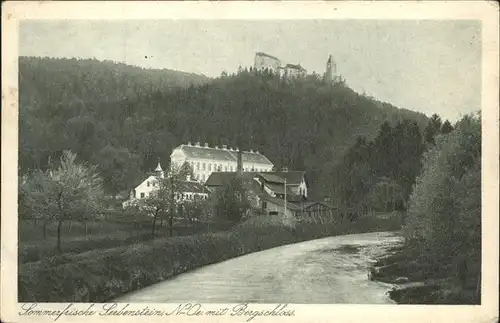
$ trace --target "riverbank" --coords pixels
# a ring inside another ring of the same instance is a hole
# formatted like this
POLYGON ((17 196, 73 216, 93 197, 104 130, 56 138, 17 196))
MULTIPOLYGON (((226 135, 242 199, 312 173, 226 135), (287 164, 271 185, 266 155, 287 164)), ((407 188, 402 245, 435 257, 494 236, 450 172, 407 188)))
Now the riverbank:
POLYGON ((329 237, 301 242, 265 250, 199 268, 110 301, 114 303, 185 303, 189 302, 210 303, 263 303, 316 304, 395 304, 387 295, 388 285, 368 280, 366 273, 373 259, 385 253, 386 249, 399 244, 402 237, 395 232, 373 232, 329 237), (188 286, 197 286, 194 289, 188 286))
POLYGON ((181 273, 210 264, 216 263, 250 253, 288 244, 330 236, 357 233, 398 230, 401 226, 398 219, 382 219, 371 217, 363 217, 355 222, 320 224, 302 224, 291 230, 282 226, 250 224, 238 225, 229 231, 201 234, 183 237, 164 238, 117 248, 90 251, 75 255, 66 255, 48 258, 36 263, 26 264, 19 266, 19 285, 18 293, 20 302, 104 302, 122 295, 170 278, 181 273))
POLYGON ((389 292, 389 297, 399 304, 480 304, 480 283, 479 279, 480 265, 480 260, 468 259, 465 267, 467 272, 460 277, 457 268, 456 259, 450 256, 430 256, 431 252, 424 252, 416 246, 407 243, 390 249, 387 255, 378 259, 372 266, 370 273, 370 279, 394 285, 393 289, 389 292))

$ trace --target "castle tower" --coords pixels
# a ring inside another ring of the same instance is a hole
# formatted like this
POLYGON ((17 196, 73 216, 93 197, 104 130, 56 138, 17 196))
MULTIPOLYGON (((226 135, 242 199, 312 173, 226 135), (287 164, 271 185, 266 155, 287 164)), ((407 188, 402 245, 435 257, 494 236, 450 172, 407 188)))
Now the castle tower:
POLYGON ((337 76, 337 72, 336 65, 332 58, 332 54, 331 56, 330 54, 326 64, 325 81, 325 82, 330 83, 336 80, 337 76))

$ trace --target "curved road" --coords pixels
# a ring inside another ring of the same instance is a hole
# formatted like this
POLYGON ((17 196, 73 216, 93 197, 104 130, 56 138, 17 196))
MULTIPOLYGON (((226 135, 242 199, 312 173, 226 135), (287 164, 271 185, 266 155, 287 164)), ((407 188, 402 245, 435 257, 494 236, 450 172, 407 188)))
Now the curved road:
POLYGON ((364 304, 393 303, 386 294, 391 285, 368 280, 368 268, 374 258, 385 253, 387 248, 400 242, 401 238, 393 233, 379 232, 331 237, 268 249, 197 269, 177 276, 171 279, 125 295, 111 302, 152 302, 157 303, 178 302, 225 303, 295 303, 299 304, 316 303, 343 303, 364 304))

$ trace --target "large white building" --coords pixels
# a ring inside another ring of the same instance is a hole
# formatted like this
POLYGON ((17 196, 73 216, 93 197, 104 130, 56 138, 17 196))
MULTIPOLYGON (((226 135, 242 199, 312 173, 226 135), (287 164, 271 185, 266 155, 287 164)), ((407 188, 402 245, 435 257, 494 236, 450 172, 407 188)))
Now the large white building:
MULTIPOLYGON (((181 145, 175 148, 171 155, 171 165, 178 168, 182 166, 184 163, 188 163, 191 167, 193 171, 193 177, 200 182, 204 183, 208 178, 212 172, 233 172, 237 171, 238 165, 238 150, 226 146, 218 147, 211 147, 207 144, 202 146, 198 143, 192 145, 189 143, 186 145, 181 145)), ((241 152, 241 170, 244 172, 271 172, 274 166, 272 162, 259 152, 251 150, 241 152)))

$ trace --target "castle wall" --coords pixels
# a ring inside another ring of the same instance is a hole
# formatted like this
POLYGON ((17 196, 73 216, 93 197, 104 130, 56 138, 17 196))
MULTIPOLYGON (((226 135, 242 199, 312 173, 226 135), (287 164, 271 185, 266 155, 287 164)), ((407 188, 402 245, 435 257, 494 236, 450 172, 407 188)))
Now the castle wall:
POLYGON ((265 70, 266 68, 273 71, 273 72, 278 73, 281 65, 281 63, 279 59, 274 58, 263 55, 256 54, 254 61, 254 68, 258 70, 265 70))

